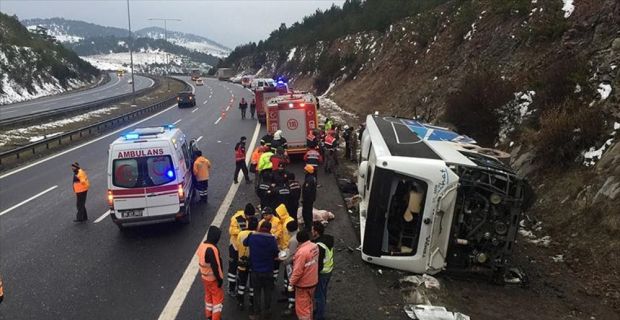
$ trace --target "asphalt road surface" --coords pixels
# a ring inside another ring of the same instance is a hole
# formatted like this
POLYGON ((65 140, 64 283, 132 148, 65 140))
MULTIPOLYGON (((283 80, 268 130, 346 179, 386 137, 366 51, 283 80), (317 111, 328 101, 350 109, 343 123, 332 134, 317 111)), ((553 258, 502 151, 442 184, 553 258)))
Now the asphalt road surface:
MULTIPOLYGON (((0 119, 4 119, 23 116, 43 111, 81 104, 125 94, 131 92, 131 86, 128 82, 131 77, 127 75, 119 77, 114 73, 109 73, 111 80, 107 83, 101 86, 90 89, 77 92, 45 97, 28 101, 5 105, 0 106, 0 119)), ((153 86, 153 80, 140 76, 134 76, 135 82, 135 90, 153 86)))

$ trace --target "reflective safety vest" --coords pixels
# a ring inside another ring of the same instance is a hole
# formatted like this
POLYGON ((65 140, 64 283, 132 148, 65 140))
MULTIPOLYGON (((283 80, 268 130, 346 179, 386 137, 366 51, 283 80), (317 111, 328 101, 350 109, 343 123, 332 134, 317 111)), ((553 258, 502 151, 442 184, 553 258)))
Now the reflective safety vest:
POLYGON ((325 252, 325 256, 323 262, 323 269, 319 272, 324 274, 327 273, 331 273, 333 269, 333 263, 334 265, 333 256, 333 248, 329 250, 328 246, 320 242, 317 242, 317 246, 318 244, 325 252))
POLYGON ((262 154, 263 153, 261 148, 259 147, 253 151, 253 152, 251 156, 251 164, 256 165, 258 164, 260 157, 262 154))
POLYGON ((335 143, 335 139, 332 135, 328 135, 325 137, 325 141, 326 147, 330 148, 333 147, 334 141, 335 143))
POLYGON ((305 160, 307 164, 317 167, 321 161, 321 156, 319 152, 317 150, 311 149, 312 150, 308 150, 305 155, 305 160))
POLYGON ((90 185, 88 177, 86 173, 83 169, 79 169, 77 175, 78 181, 73 182, 73 189, 75 193, 79 193, 83 192, 88 191, 90 185))
POLYGON ((258 167, 257 168, 259 172, 264 170, 267 169, 272 169, 273 166, 271 161, 271 157, 274 155, 272 151, 268 151, 263 153, 259 159, 258 167))
POLYGON ((209 179, 209 170, 211 166, 210 161, 206 158, 203 156, 199 156, 195 161, 193 167, 193 172, 195 176, 197 181, 204 181, 209 179))
POLYGON ((205 262, 206 250, 210 248, 212 249, 216 258, 218 266, 218 270, 217 271, 221 278, 223 278, 223 273, 221 267, 221 262, 219 256, 219 252, 216 246, 212 244, 202 242, 197 250, 197 254, 199 261, 199 267, 202 278, 207 281, 216 281, 217 279, 214 273, 212 266, 208 263, 205 262))

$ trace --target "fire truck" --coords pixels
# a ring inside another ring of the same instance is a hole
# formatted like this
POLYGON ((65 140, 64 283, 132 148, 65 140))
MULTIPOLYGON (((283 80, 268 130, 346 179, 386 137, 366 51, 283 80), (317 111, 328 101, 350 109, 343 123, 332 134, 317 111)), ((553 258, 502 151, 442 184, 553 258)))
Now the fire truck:
POLYGON ((264 87, 259 87, 254 90, 256 103, 256 111, 257 117, 260 123, 266 123, 266 110, 268 102, 273 98, 283 95, 288 94, 288 87, 284 86, 266 86, 264 87))
POLYGON ((267 131, 271 134, 275 133, 278 129, 282 131, 282 135, 287 139, 288 145, 288 154, 294 154, 305 153, 307 149, 306 144, 306 138, 309 132, 318 127, 318 116, 316 100, 312 94, 306 93, 293 93, 282 95, 275 97, 268 101, 266 112, 267 131))

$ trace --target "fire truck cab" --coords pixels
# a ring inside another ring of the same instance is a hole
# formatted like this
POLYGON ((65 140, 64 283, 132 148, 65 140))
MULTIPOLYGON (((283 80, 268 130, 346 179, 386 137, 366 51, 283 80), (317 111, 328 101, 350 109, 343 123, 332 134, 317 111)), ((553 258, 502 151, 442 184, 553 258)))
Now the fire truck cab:
POLYGON ((172 126, 137 128, 133 131, 123 135, 111 143, 109 150, 109 158, 107 170, 108 190, 108 203, 112 220, 122 230, 124 226, 133 225, 138 225, 177 220, 188 224, 190 217, 190 201, 192 194, 192 162, 189 143, 184 133, 179 129, 172 126))
POLYGON ((307 149, 306 142, 306 138, 309 132, 310 132, 318 127, 318 117, 316 101, 313 95, 306 93, 293 93, 272 98, 269 102, 266 109, 267 115, 266 119, 268 132, 272 134, 279 130, 281 130, 288 143, 288 148, 287 153, 292 154, 305 153, 307 149))
POLYGON ((254 90, 255 95, 256 107, 256 111, 257 117, 260 123, 266 123, 266 111, 268 103, 272 98, 287 94, 288 92, 288 87, 284 86, 269 86, 265 87, 259 87, 254 90))

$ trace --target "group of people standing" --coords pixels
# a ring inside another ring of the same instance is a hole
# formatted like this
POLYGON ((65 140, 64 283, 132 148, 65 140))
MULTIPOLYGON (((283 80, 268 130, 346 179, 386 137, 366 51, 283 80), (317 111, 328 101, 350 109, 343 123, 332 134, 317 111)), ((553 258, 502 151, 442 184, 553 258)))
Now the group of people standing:
MULTIPOLYGON (((241 116, 242 120, 246 119, 246 115, 248 107, 248 104, 245 98, 242 98, 239 104, 239 108, 241 112, 241 116)), ((256 102, 253 98, 249 106, 250 108, 250 113, 251 119, 255 119, 256 106, 256 102)))

